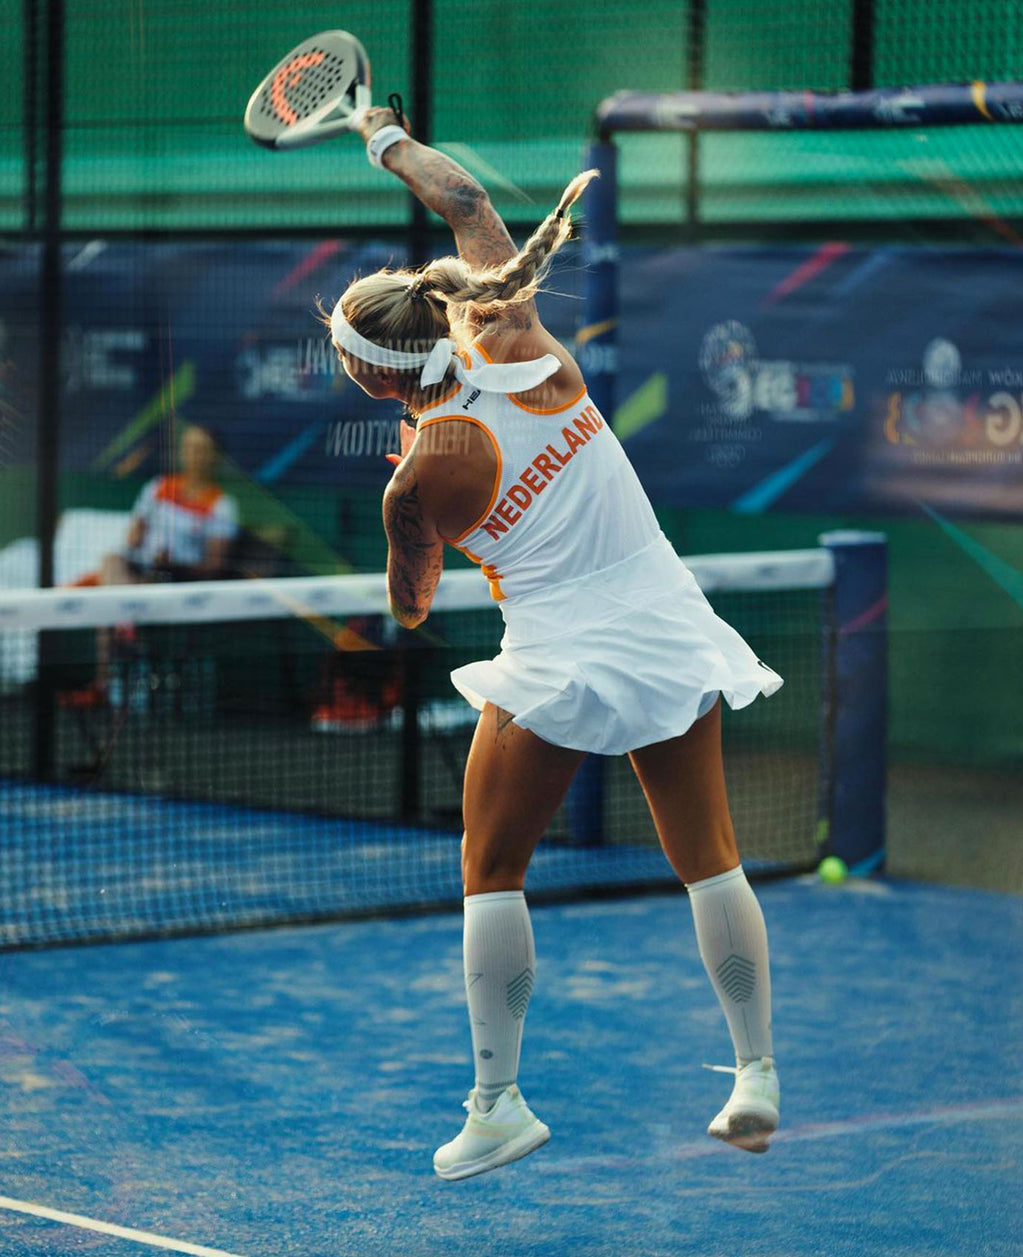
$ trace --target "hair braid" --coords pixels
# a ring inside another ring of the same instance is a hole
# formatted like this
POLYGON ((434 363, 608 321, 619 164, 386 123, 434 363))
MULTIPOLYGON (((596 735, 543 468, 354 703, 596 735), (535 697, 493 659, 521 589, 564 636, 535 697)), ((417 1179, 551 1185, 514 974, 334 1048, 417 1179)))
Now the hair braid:
MULTIPOLYGON (((528 300, 534 296, 551 265, 553 256, 571 234, 570 208, 598 172, 593 169, 580 174, 567 186, 557 206, 532 234, 520 252, 499 266, 473 270, 457 256, 442 258, 416 271, 384 269, 352 282, 341 298, 343 312, 358 332, 377 344, 408 352, 428 352, 440 337, 459 335, 458 306, 471 305, 494 308, 528 300)), ((330 312, 320 303, 321 322, 330 327, 330 312)))
POLYGON ((441 259, 421 271, 428 291, 440 297, 450 305, 471 304, 486 306, 516 303, 532 299, 549 269, 553 256, 569 237, 572 223, 567 211, 598 172, 591 169, 575 177, 565 190, 557 206, 536 229, 518 254, 499 266, 473 271, 457 258, 441 259))

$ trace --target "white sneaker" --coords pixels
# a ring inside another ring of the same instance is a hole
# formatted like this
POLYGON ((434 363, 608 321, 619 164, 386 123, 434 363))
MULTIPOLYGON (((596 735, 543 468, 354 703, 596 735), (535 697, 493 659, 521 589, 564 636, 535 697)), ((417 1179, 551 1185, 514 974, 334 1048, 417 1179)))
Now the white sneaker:
POLYGON ((718 1066, 704 1066, 715 1071, 735 1074, 735 1083, 729 1100, 708 1126, 708 1135, 753 1152, 762 1153, 768 1150, 768 1136, 777 1129, 779 1122, 779 1081, 773 1058, 765 1056, 741 1068, 718 1066))
POLYGON ((456 1180, 476 1175, 521 1158, 546 1143, 550 1137, 549 1128, 536 1117, 527 1106, 517 1086, 513 1085, 505 1089, 490 1110, 483 1114, 476 1106, 475 1087, 463 1105, 469 1114, 462 1131, 455 1139, 437 1149, 433 1162, 436 1173, 445 1180, 456 1180))

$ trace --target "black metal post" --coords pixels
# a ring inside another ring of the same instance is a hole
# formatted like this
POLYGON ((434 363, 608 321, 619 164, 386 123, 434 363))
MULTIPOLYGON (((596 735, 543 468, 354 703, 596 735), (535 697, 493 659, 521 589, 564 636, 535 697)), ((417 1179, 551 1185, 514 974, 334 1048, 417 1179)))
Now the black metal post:
MULTIPOLYGON (((688 60, 686 88, 690 91, 702 91, 704 84, 705 41, 706 37, 706 0, 690 0, 688 15, 688 60)), ((691 241, 696 239, 699 227, 699 130, 695 127, 687 133, 686 230, 687 239, 691 241)))
POLYGON ((853 13, 850 83, 851 90, 860 91, 868 90, 874 87, 874 56, 876 5, 875 0, 854 0, 853 13))
MULTIPOLYGON (((410 56, 411 118, 416 139, 428 145, 432 138, 432 76, 433 0, 411 0, 411 51, 410 56)), ((417 198, 413 195, 409 248, 411 260, 414 265, 422 265, 429 257, 429 222, 428 211, 417 198)))
POLYGON ((23 64, 23 128, 25 187, 24 203, 25 213, 24 226, 27 233, 35 232, 37 225, 38 127, 38 77, 39 73, 37 0, 23 0, 24 53, 23 64))
MULTIPOLYGON (((38 417, 37 440, 37 530, 40 560, 40 587, 51 587, 54 582, 54 543, 58 511, 59 432, 62 395, 61 348, 63 333, 61 246, 63 135, 64 123, 64 0, 47 0, 44 52, 44 155, 43 242, 40 272, 38 417)), ((33 745, 33 769, 38 779, 52 779, 54 766, 54 655, 52 634, 42 632, 39 643, 39 672, 33 745)))

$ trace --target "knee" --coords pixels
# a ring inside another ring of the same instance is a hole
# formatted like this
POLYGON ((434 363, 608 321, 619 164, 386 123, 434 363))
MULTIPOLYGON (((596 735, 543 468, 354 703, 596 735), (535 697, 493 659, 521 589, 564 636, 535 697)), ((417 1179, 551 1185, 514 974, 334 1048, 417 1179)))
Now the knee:
POLYGON ((466 895, 523 889, 527 864, 513 854, 502 850, 499 844, 473 841, 467 832, 462 838, 461 855, 463 888, 466 895))

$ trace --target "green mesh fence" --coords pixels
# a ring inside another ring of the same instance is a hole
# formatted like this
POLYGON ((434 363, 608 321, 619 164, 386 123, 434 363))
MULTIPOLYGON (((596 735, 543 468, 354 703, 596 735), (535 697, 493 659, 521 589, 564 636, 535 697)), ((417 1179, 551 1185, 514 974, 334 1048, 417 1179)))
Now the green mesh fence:
MULTIPOLYGON (((474 170, 493 191, 499 210, 507 217, 527 222, 546 212, 581 163, 595 103, 604 96, 626 85, 649 90, 685 86, 690 55, 687 5, 658 0, 645 5, 641 22, 633 5, 616 0, 592 5, 574 1, 531 8, 481 3, 476 0, 436 0, 434 135, 440 146, 474 170), (458 50, 456 74, 449 74, 453 48, 458 50)), ((681 142, 674 136, 641 136, 628 157, 636 173, 634 189, 626 175, 630 209, 648 196, 643 171, 657 169, 660 197, 679 199, 685 161, 681 142)))
POLYGON ((1023 214, 1023 129, 1008 126, 984 130, 979 127, 931 128, 899 132, 855 132, 838 137, 824 133, 707 135, 700 138, 701 168, 700 220, 705 224, 837 221, 883 223, 888 234, 906 236, 908 223, 953 219, 976 225, 993 240, 999 236, 990 232, 991 220, 1023 214))
POLYGON ((782 89, 835 90, 849 86, 853 0, 707 0, 706 8, 703 88, 713 90, 730 91, 782 89))
MULTIPOLYGON (((73 231, 402 227, 411 208, 386 175, 369 168, 358 144, 340 142, 286 157, 256 149, 241 132, 240 117, 256 80, 285 50, 316 30, 339 24, 360 34, 372 55, 377 100, 396 89, 410 99, 412 0, 353 0, 338 12, 311 1, 210 6, 195 0, 83 0, 66 6, 66 102, 63 226, 73 231)), ((692 4, 652 0, 638 11, 631 0, 563 0, 529 9, 492 0, 433 0, 432 99, 433 139, 483 178, 505 216, 523 224, 534 221, 580 164, 594 105, 619 88, 671 91, 699 84, 714 90, 841 89, 851 85, 855 0, 704 0, 694 25, 692 4)), ((953 187, 967 182, 994 213, 1019 212, 1015 174, 1021 153, 1016 128, 974 128, 920 142, 913 136, 711 136, 701 143, 700 178, 707 222, 849 218, 976 217, 978 208, 953 187)), ((876 85, 1014 77, 1022 64, 1023 18, 1018 0, 875 0, 872 63, 876 85)), ((0 230, 17 231, 27 225, 24 121, 25 12, 35 12, 44 26, 46 0, 25 6, 10 0, 0 11, 0 230)), ((677 222, 687 201, 685 144, 676 134, 632 137, 622 159, 622 221, 627 224, 677 222)))
MULTIPOLYGON (((259 78, 292 46, 317 30, 342 23, 338 13, 310 1, 212 6, 193 0, 148 0, 140 5, 92 2, 67 7, 67 113, 64 226, 69 229, 270 228, 322 224, 403 224, 410 208, 381 174, 370 169, 357 143, 324 146, 292 162, 258 149, 243 134, 240 117, 259 78)), ((352 0, 343 9, 343 25, 370 36, 376 81, 387 90, 408 90, 408 5, 402 0, 352 0)))
POLYGON ((1023 67, 1023 8, 1017 0, 932 0, 927 5, 900 0, 876 0, 874 55, 874 76, 878 86, 981 79, 991 81, 1018 79, 1023 67))
MULTIPOLYGON (((1023 155, 1023 130, 1015 127, 976 127, 895 132, 706 135, 700 138, 700 220, 708 225, 829 221, 878 222, 890 234, 903 222, 954 219, 984 222, 1023 213, 1023 185, 1019 177, 1023 155)), ((839 90, 850 87, 855 15, 853 0, 707 0, 702 86, 710 90, 839 90)), ((875 86, 896 86, 953 81, 999 81, 1019 77, 1023 50, 1023 17, 1017 0, 946 0, 926 6, 906 0, 876 0, 871 58, 875 86)), ((638 153, 623 165, 623 221, 676 220, 677 191, 667 171, 660 173, 638 153)))
POLYGON ((0 230, 20 230, 25 224, 25 186, 26 176, 24 120, 24 84, 23 79, 25 34, 21 6, 8 1, 0 9, 0 230))

